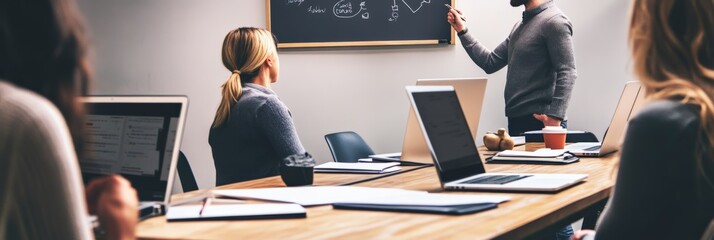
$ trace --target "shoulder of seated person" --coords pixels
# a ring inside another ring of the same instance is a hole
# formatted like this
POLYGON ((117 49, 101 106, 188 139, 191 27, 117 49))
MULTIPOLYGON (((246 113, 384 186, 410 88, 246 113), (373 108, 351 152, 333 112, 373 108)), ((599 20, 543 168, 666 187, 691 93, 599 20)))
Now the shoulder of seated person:
POLYGON ((669 129, 678 131, 690 127, 698 127, 699 123, 699 117, 695 108, 691 106, 683 104, 679 102, 671 100, 658 100, 648 104, 634 117, 630 120, 630 125, 640 125, 659 130, 669 129))
POLYGON ((286 108, 282 102, 277 95, 273 94, 267 94, 258 90, 252 89, 247 89, 241 97, 241 102, 246 105, 250 105, 258 109, 266 107, 271 109, 280 108, 286 108))
POLYGON ((0 82, 0 110, 3 121, 8 121, 2 124, 6 127, 12 126, 13 128, 25 126, 29 127, 34 126, 52 121, 58 120, 65 121, 55 105, 45 98, 36 93, 26 89, 15 86, 5 82, 0 82))

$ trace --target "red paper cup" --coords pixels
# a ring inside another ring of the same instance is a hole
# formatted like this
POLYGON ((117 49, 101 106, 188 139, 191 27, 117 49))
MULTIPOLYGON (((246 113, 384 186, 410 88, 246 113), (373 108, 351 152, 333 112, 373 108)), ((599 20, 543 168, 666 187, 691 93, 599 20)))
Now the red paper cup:
POLYGON ((546 148, 555 149, 564 149, 566 141, 567 129, 558 126, 554 127, 548 126, 542 129, 545 145, 546 148))

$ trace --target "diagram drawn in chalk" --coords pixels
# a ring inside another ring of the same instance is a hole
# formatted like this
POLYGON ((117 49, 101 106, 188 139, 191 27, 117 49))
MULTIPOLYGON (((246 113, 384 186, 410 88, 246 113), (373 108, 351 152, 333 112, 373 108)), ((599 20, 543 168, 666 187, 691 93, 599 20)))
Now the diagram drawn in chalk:
POLYGON ((333 10, 334 15, 339 18, 353 18, 361 14, 363 19, 369 19, 369 12, 367 12, 366 3, 367 2, 363 1, 359 4, 359 9, 355 11, 355 8, 350 0, 340 0, 334 5, 333 10))
POLYGON ((399 16, 399 7, 397 3, 397 0, 393 0, 392 11, 391 18, 387 19, 391 22, 396 22, 399 16))
POLYGON ((416 13, 426 4, 427 4, 431 3, 431 0, 402 0, 407 7, 413 12, 411 13, 416 13), (419 6, 415 8, 414 6, 418 5, 417 4, 417 2, 419 6))

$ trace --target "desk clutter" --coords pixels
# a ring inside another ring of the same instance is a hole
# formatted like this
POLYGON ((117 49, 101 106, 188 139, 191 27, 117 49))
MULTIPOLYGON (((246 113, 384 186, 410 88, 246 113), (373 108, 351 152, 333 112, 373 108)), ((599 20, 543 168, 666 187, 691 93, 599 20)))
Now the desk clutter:
POLYGON ((215 220, 228 219, 287 218, 300 217, 300 211, 295 205, 306 207, 326 205, 333 205, 333 209, 345 209, 429 213, 457 215, 472 213, 494 208, 500 203, 510 200, 509 196, 469 194, 441 194, 391 188, 378 188, 343 186, 312 186, 308 187, 274 188, 243 189, 237 190, 216 190, 212 191, 213 196, 217 197, 268 201, 286 203, 269 205, 274 209, 266 208, 267 204, 235 204, 204 210, 203 216, 199 210, 202 206, 179 206, 177 211, 170 209, 167 218, 172 219, 178 219, 182 217, 186 219, 201 220, 201 216, 215 220), (231 218, 225 215, 232 215, 236 218, 231 218))

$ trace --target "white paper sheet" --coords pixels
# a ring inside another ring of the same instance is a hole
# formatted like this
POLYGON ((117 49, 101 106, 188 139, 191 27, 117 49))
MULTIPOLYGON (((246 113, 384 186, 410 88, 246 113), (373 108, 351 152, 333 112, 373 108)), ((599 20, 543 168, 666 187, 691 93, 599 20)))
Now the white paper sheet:
POLYGON ((194 219, 228 217, 251 216, 276 215, 305 213, 305 209, 301 206, 296 204, 232 204, 228 205, 212 205, 208 206, 201 212, 202 205, 191 205, 170 207, 167 212, 166 217, 169 220, 194 219))
POLYGON ((328 205, 336 202, 355 201, 365 199, 380 198, 387 198, 407 193, 418 193, 425 194, 427 192, 388 188, 374 188, 343 186, 310 186, 308 187, 294 187, 272 188, 249 189, 231 190, 214 190, 213 193, 217 196, 221 196, 244 199, 254 199, 272 201, 296 203, 305 206, 328 205))
POLYGON ((560 156, 562 156, 568 150, 559 150, 543 149, 539 149, 539 150, 531 152, 526 151, 522 151, 508 150, 497 153, 496 157, 497 156, 506 157, 535 157, 548 158, 548 157, 552 158, 560 156))

